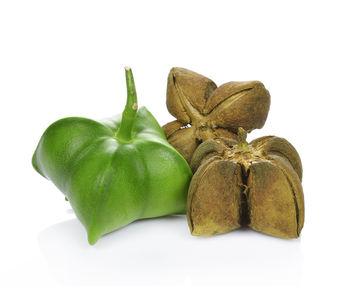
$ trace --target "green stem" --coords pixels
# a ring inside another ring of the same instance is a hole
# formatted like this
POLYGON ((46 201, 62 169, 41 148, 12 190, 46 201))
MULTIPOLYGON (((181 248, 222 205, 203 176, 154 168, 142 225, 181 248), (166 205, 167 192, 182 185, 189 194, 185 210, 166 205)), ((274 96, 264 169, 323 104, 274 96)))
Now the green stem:
POLYGON ((127 88, 127 100, 125 108, 122 115, 122 119, 119 130, 117 132, 116 136, 120 141, 125 142, 129 142, 132 138, 132 130, 138 107, 137 104, 137 98, 134 80, 131 68, 125 67, 126 82, 127 88))

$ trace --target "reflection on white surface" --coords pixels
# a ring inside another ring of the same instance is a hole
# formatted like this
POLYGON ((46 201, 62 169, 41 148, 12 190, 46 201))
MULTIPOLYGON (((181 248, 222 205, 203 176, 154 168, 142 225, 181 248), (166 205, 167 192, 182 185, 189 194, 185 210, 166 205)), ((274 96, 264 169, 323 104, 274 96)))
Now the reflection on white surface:
POLYGON ((303 263, 303 258, 300 247, 300 240, 284 240, 260 234, 248 229, 239 230, 223 235, 206 238, 192 237, 189 232, 185 216, 170 216, 160 218, 138 221, 101 238, 93 247, 88 244, 85 230, 78 220, 74 219, 51 226, 40 233, 38 239, 40 248, 45 256, 50 270, 56 279, 64 285, 114 285, 214 285, 234 285, 233 283, 246 281, 244 285, 250 284, 271 285, 295 285, 300 283, 303 263))

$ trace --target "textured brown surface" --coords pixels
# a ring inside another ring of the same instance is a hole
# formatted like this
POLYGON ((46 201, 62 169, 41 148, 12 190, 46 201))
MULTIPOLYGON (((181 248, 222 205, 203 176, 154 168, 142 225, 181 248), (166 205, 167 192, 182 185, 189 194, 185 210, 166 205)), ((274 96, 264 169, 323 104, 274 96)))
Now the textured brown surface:
POLYGON ((282 238, 298 238, 304 223, 304 198, 301 184, 302 172, 302 166, 298 153, 290 143, 285 139, 273 136, 267 136, 255 140, 248 144, 242 141, 242 137, 237 141, 224 138, 210 139, 200 145, 192 156, 191 167, 195 173, 190 185, 188 199, 188 221, 192 235, 205 236, 228 232, 242 225, 246 225, 255 230, 266 234, 282 238))
POLYGON ((236 139, 237 127, 244 127, 248 132, 254 129, 263 127, 268 114, 270 103, 270 97, 269 93, 261 82, 256 81, 238 82, 229 82, 224 84, 217 88, 216 84, 211 80, 199 74, 183 68, 172 68, 168 76, 167 95, 167 106, 168 110, 177 120, 166 124, 163 128, 169 142, 190 162, 193 153, 199 144, 206 140, 218 137, 223 137, 236 139))
POLYGON ((242 183, 240 166, 231 161, 225 160, 216 160, 215 159, 209 161, 201 167, 201 171, 196 173, 191 182, 193 190, 188 198, 188 220, 192 235, 209 236, 229 232, 239 227, 241 195, 240 187, 242 183), (216 177, 215 181, 211 179, 216 177))

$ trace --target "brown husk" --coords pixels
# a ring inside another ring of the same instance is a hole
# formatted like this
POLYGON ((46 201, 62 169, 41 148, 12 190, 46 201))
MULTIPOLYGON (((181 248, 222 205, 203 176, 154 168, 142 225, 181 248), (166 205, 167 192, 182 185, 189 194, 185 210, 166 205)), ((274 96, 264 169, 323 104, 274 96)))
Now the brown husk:
POLYGON ((270 97, 269 93, 261 82, 257 81, 237 82, 229 82, 217 87, 213 81, 199 74, 183 68, 172 68, 168 76, 167 97, 167 106, 168 110, 177 120, 166 124, 163 129, 169 142, 190 162, 193 153, 200 143, 212 138, 223 137, 237 139, 236 133, 238 127, 242 127, 249 132, 254 129, 263 127, 267 117, 270 105, 270 97))
POLYGON ((190 185, 188 197, 188 207, 187 216, 190 229, 193 235, 204 236, 213 235, 228 232, 241 226, 246 225, 255 230, 266 234, 282 238, 298 238, 304 223, 304 201, 301 183, 302 173, 301 161, 297 152, 291 144, 285 139, 273 136, 268 136, 257 139, 248 144, 240 139, 236 141, 223 138, 211 139, 201 144, 194 153, 191 163, 191 168, 195 172, 190 185))

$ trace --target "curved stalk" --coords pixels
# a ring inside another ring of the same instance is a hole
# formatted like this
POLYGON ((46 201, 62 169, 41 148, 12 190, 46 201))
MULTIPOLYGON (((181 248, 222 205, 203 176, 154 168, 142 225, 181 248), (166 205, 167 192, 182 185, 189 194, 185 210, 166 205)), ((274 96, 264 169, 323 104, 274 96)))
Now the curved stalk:
POLYGON ((123 142, 129 142, 132 138, 132 131, 138 107, 137 102, 137 97, 134 80, 131 68, 129 67, 125 67, 125 71, 127 90, 127 101, 124 110, 122 114, 122 119, 119 130, 118 130, 116 135, 117 139, 123 142))

